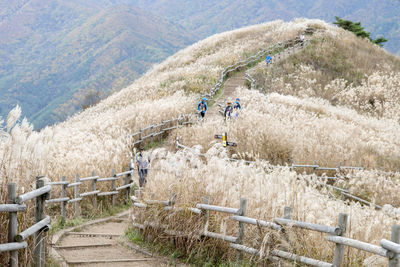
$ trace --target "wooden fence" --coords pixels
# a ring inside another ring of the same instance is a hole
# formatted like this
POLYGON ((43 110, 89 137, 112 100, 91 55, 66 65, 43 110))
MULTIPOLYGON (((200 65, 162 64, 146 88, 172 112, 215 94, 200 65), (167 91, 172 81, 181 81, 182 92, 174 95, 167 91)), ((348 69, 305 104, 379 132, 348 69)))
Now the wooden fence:
POLYGON ((61 207, 61 221, 64 222, 66 217, 66 205, 70 204, 74 204, 74 218, 80 218, 80 202, 85 197, 92 196, 93 206, 97 207, 97 197, 103 197, 110 196, 112 205, 115 205, 116 195, 123 192, 126 202, 130 201, 130 192, 131 188, 134 184, 132 177, 133 169, 127 168, 126 172, 116 173, 113 169, 110 177, 101 178, 93 173, 91 177, 80 178, 77 174, 73 183, 67 182, 64 175, 60 181, 56 181, 45 183, 46 178, 42 176, 37 177, 36 184, 36 189, 30 192, 17 196, 17 185, 13 183, 8 184, 8 204, 0 204, 0 212, 9 212, 8 243, 0 244, 0 253, 10 251, 10 266, 18 266, 18 250, 27 248, 28 245, 26 241, 28 237, 34 235, 34 266, 45 266, 45 233, 49 228, 50 222, 50 216, 44 214, 45 205, 50 205, 56 203, 60 203, 61 207), (27 207, 24 202, 35 198, 35 224, 22 232, 18 234, 17 212, 21 212, 26 211, 27 207), (110 191, 104 192, 97 191, 97 184, 101 182, 111 182, 110 187, 110 191), (50 194, 54 186, 61 186, 61 195, 57 198, 50 198, 50 194), (90 182, 92 191, 87 192, 81 192, 80 187, 86 182, 90 182), (73 189, 73 199, 67 198, 67 189, 73 189), (124 177, 121 185, 117 186, 117 181, 124 177))
POLYGON ((264 58, 268 54, 278 54, 280 57, 280 52, 284 51, 288 51, 289 54, 299 43, 299 38, 298 36, 293 39, 290 39, 283 42, 280 42, 260 51, 254 55, 227 67, 223 69, 218 80, 214 86, 210 89, 209 93, 205 94, 200 97, 206 97, 213 98, 218 92, 222 87, 225 80, 229 75, 229 74, 248 67, 248 66, 258 62, 264 58))
MULTIPOLYGON (((332 177, 326 176, 315 176, 321 181, 314 181, 320 185, 336 191, 340 193, 343 199, 350 199, 362 203, 362 204, 375 207, 377 209, 382 209, 383 207, 354 195, 350 194, 348 190, 343 188, 338 187, 331 184, 325 183, 328 181, 334 181, 338 179, 338 177, 330 176, 332 177)), ((337 167, 321 167, 315 162, 311 165, 293 164, 293 160, 289 166, 292 169, 296 169, 301 168, 305 169, 309 168, 312 169, 311 172, 313 174, 318 171, 334 171, 338 173, 344 170, 364 170, 361 166, 357 167, 353 166, 342 166, 340 161, 337 167)), ((205 154, 200 153, 185 145, 181 144, 179 138, 177 138, 176 143, 177 147, 182 149, 187 150, 199 156, 205 157, 205 154)), ((235 161, 239 161, 243 162, 247 164, 255 163, 255 161, 244 160, 238 159, 229 158, 226 160, 235 161)), ((275 166, 278 167, 283 167, 281 166, 275 166)))
MULTIPOLYGON (((305 40, 301 41, 297 36, 294 40, 290 40, 283 44, 282 45, 282 50, 278 53, 276 55, 272 55, 271 60, 271 62, 266 62, 266 67, 270 67, 273 63, 274 62, 279 60, 284 57, 294 53, 296 48, 304 48, 309 42, 309 40, 305 40), (292 45, 287 45, 290 44, 292 45)), ((257 83, 255 78, 247 71, 245 73, 245 77, 248 82, 249 82, 250 86, 250 90, 254 90, 257 89, 257 83)), ((270 50, 267 52, 273 52, 276 50, 270 50)))
POLYGON ((283 218, 275 218, 270 222, 246 216, 247 210, 247 201, 244 197, 240 199, 240 204, 238 208, 226 207, 210 205, 208 196, 203 197, 202 202, 195 205, 195 207, 182 207, 176 206, 173 199, 165 201, 148 200, 140 202, 139 192, 135 192, 137 196, 131 197, 135 207, 142 209, 150 208, 153 205, 162 206, 166 212, 162 215, 170 218, 173 214, 167 213, 188 212, 199 215, 203 218, 203 224, 202 229, 193 236, 193 233, 179 232, 175 231, 168 225, 146 221, 141 223, 134 221, 132 225, 136 228, 143 230, 147 227, 154 228, 162 231, 171 237, 182 236, 198 238, 207 237, 222 240, 229 243, 231 248, 237 250, 237 259, 240 260, 244 253, 260 257, 264 260, 268 260, 275 261, 279 258, 313 266, 324 267, 340 267, 344 265, 344 249, 346 246, 377 255, 388 259, 388 266, 392 267, 400 265, 400 225, 394 225, 392 228, 391 240, 381 239, 380 246, 345 237, 346 235, 348 215, 341 213, 338 217, 338 224, 335 226, 329 226, 293 220, 291 217, 291 207, 284 207, 283 218), (245 229, 246 225, 252 225, 263 228, 268 228, 278 232, 289 244, 296 241, 291 239, 285 234, 291 228, 298 228, 321 233, 326 234, 325 239, 335 244, 334 258, 332 263, 325 262, 321 260, 295 254, 287 251, 286 247, 279 247, 270 251, 266 256, 261 249, 261 244, 254 248, 244 244, 245 236, 245 229), (210 223, 210 212, 218 212, 232 215, 231 220, 238 223, 236 236, 213 232, 208 231, 210 223))
POLYGON ((157 124, 153 124, 141 129, 137 132, 129 135, 132 140, 132 146, 136 146, 141 145, 146 141, 152 142, 158 138, 158 140, 161 140, 162 136, 169 131, 180 128, 184 126, 193 124, 192 117, 193 114, 183 114, 178 117, 168 120, 164 120, 157 124))
POLYGON ((50 216, 45 216, 44 211, 45 201, 50 197, 51 185, 45 185, 41 175, 36 180, 36 189, 30 192, 17 196, 17 183, 8 183, 8 204, 0 204, 0 212, 9 212, 8 235, 8 243, 0 244, 0 253, 6 252, 10 251, 10 261, 9 265, 12 267, 18 267, 18 250, 27 248, 28 245, 26 241, 28 237, 34 235, 34 265, 39 267, 44 266, 45 252, 45 240, 44 242, 45 233, 49 228, 50 220, 50 216), (35 199, 35 207, 34 212, 35 220, 35 224, 18 234, 18 217, 17 213, 26 211, 28 206, 24 203, 32 199, 35 199))

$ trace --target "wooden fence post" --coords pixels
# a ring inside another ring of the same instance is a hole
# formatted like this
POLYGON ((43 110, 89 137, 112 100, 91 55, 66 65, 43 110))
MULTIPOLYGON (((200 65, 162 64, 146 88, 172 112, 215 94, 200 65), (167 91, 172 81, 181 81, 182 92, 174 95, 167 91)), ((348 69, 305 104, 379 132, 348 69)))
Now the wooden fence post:
MULTIPOLYGON (((127 203, 129 203, 130 199, 130 197, 131 187, 127 187, 129 188, 126 188, 125 196, 126 202, 127 203)), ((132 174, 130 173, 125 175, 125 185, 130 184, 132 180, 132 174)), ((126 171, 130 171, 131 169, 132 168, 128 167, 127 166, 126 171)))
MULTIPOLYGON (((287 206, 285 208, 284 206, 283 218, 286 219, 291 220, 292 218, 292 208, 287 206)), ((285 241, 289 244, 290 243, 290 239, 288 234, 287 233, 285 228, 285 231, 281 232, 283 233, 283 237, 285 241)), ((284 247, 284 250, 288 250, 287 247, 284 247)))
MULTIPOLYGON (((37 232, 36 232, 34 236, 34 255, 33 255, 35 267, 44 267, 45 265, 45 255, 44 238, 44 234, 42 230, 37 232)), ((35 198, 35 221, 36 223, 44 219, 44 210, 46 194, 39 196, 35 198)), ((40 176, 36 177, 36 188, 38 189, 44 186, 44 182, 41 178, 44 176, 40 176)))
MULTIPOLYGON (((316 167, 313 167, 312 170, 313 175, 314 174, 316 170, 316 167)), ((317 165, 317 161, 314 161, 314 165, 317 165)))
MULTIPOLYGON (((160 132, 164 130, 163 129, 165 125, 164 120, 161 120, 160 124, 161 124, 160 128, 160 132)), ((160 134, 159 136, 159 140, 161 143, 163 136, 163 134, 160 134)))
MULTIPOLYGON (((17 212, 9 212, 9 219, 8 238, 8 242, 10 243, 15 242, 15 237, 18 233, 18 229, 17 212)), ((15 183, 9 183, 8 186, 8 203, 10 204, 14 204, 16 203, 17 195, 17 184, 15 183)), ((18 267, 18 250, 15 250, 10 252, 10 257, 9 266, 12 267, 18 267)))
MULTIPOLYGON (((66 201, 62 201, 61 204, 61 224, 64 225, 66 218, 66 207, 65 207, 67 202, 66 201)), ((66 192, 67 184, 62 184, 61 187, 61 197, 64 198, 66 197, 66 192)), ((62 176, 61 179, 64 183, 66 180, 66 176, 62 176)))
MULTIPOLYGON (((245 232, 245 225, 243 222, 239 222, 238 231, 238 235, 235 243, 238 244, 242 244, 245 232)), ((237 215, 242 216, 246 216, 247 208, 247 199, 245 198, 241 198, 240 201, 239 214, 237 215)), ((243 255, 242 251, 238 250, 236 251, 237 263, 238 263, 242 260, 243 256, 243 255)))
MULTIPOLYGON (((400 244, 400 225, 394 225, 392 226, 391 237, 391 241, 396 243, 400 244)), ((396 256, 391 259, 389 259, 389 267, 396 267, 400 265, 400 259, 398 255, 396 253, 396 256)))
MULTIPOLYGON (((208 231, 209 221, 209 210, 203 210, 202 208, 203 221, 203 231, 206 232, 208 231)), ((210 198, 209 196, 203 196, 202 201, 203 204, 209 204, 210 198)))
MULTIPOLYGON (((335 246, 334 263, 333 263, 335 267, 341 267, 345 265, 343 265, 344 257, 344 250, 345 246, 341 244, 336 244, 335 246)), ((345 236, 347 227, 348 214, 340 213, 339 215, 338 222, 338 226, 340 230, 341 230, 339 235, 337 236, 345 236)))
POLYGON ((284 207, 284 213, 283 217, 284 219, 288 219, 291 220, 292 216, 292 208, 290 207, 284 207))
MULTIPOLYGON (((116 191, 116 189, 115 180, 112 180, 111 183, 111 191, 116 191)), ((115 206, 115 196, 117 195, 113 194, 111 197, 112 202, 112 206, 115 206)), ((115 169, 112 169, 112 172, 111 177, 114 177, 116 173, 115 169)))
MULTIPOLYGON (((75 218, 79 218, 80 216, 80 205, 79 201, 75 201, 74 204, 74 212, 75 218)), ((79 189, 79 185, 75 185, 74 188, 74 198, 76 199, 80 197, 79 189)), ((80 180, 78 174, 75 174, 75 181, 77 184, 80 180)))
POLYGON ((138 201, 139 200, 141 199, 141 193, 140 189, 137 190, 136 191, 135 189, 134 194, 138 201))
POLYGON ((143 133, 142 129, 139 129, 139 136, 138 134, 139 140, 142 140, 142 131, 143 133))
MULTIPOLYGON (((92 191, 96 191, 97 189, 97 179, 98 178, 92 180, 92 191)), ((93 195, 93 205, 94 209, 97 209, 97 194, 93 195)), ((93 177, 96 176, 95 172, 93 171, 92 170, 92 175, 93 177)))
POLYGON ((153 129, 154 125, 151 125, 150 128, 149 132, 150 136, 150 143, 154 142, 153 141, 153 129))

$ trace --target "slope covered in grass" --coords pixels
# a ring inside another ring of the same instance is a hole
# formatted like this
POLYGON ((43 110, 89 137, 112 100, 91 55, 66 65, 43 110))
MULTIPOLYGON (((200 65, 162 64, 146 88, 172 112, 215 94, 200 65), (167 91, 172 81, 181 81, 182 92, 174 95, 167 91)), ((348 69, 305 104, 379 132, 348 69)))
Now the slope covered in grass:
POLYGON ((346 106, 363 114, 400 121, 399 112, 400 104, 399 83, 400 59, 386 52, 377 46, 373 45, 368 41, 357 37, 351 33, 338 29, 333 33, 323 31, 317 32, 311 39, 310 44, 300 51, 279 62, 272 67, 267 69, 262 64, 251 72, 261 89, 268 93, 275 92, 287 95, 291 95, 303 98, 315 97, 325 99, 332 105, 346 106))
POLYGON ((160 61, 193 42, 193 36, 175 23, 158 17, 138 8, 113 1, 66 1, 62 0, 49 2, 42 0, 7 1, 1 4, 0 19, 0 88, 1 97, 0 102, 0 116, 4 116, 17 104, 23 107, 23 114, 39 129, 57 122, 63 121, 81 108, 86 94, 91 90, 101 92, 105 95, 124 88, 149 69, 151 65, 160 61), (7 14, 1 15, 3 9, 7 14))
MULTIPOLYGON (((235 94, 242 99, 244 108, 238 120, 226 123, 219 117, 210 118, 178 131, 171 136, 169 141, 172 145, 177 134, 181 136, 182 142, 208 154, 206 161, 190 153, 174 152, 171 144, 170 151, 154 151, 152 164, 159 170, 153 172, 144 196, 154 193, 161 198, 169 197, 172 189, 177 191, 180 204, 191 205, 198 201, 201 195, 210 195, 212 204, 231 206, 236 206, 240 196, 247 197, 251 216, 268 219, 278 215, 283 205, 293 206, 294 218, 323 224, 336 225, 337 213, 342 212, 349 213, 351 223, 350 236, 377 244, 381 238, 389 238, 390 227, 398 218, 398 212, 389 206, 390 211, 376 211, 356 203, 350 204, 335 198, 331 198, 306 176, 299 175, 286 168, 274 168, 266 162, 285 165, 291 158, 300 163, 312 163, 315 159, 322 165, 336 165, 340 161, 347 165, 357 165, 361 159, 363 166, 370 168, 383 167, 391 170, 399 166, 400 152, 400 126, 398 121, 387 116, 375 116, 345 102, 334 102, 328 97, 304 93, 293 89, 292 94, 281 92, 265 93, 239 88, 235 94), (239 143, 237 150, 229 151, 238 157, 264 160, 255 166, 247 166, 223 160, 227 153, 216 144, 213 135, 227 130, 230 137, 239 143)), ((319 29, 313 38, 342 38, 346 41, 346 33, 339 29, 322 21, 302 19, 286 23, 279 21, 253 26, 212 36, 177 53, 153 68, 129 87, 112 95, 98 104, 70 118, 66 122, 35 132, 26 120, 19 121, 20 110, 16 109, 10 113, 2 129, 0 145, 1 203, 6 201, 5 184, 10 181, 18 181, 21 190, 31 190, 35 175, 46 175, 56 181, 62 174, 70 181, 77 172, 81 177, 90 175, 94 169, 99 176, 108 176, 112 167, 121 172, 127 166, 130 141, 128 134, 153 123, 185 113, 193 112, 200 94, 207 92, 219 77, 223 68, 278 42, 293 38, 311 25, 319 29)), ((381 185, 388 190, 378 203, 397 206, 398 199, 386 197, 395 195, 400 182, 394 177, 382 176, 377 183, 372 177, 363 182, 361 172, 350 191, 361 193, 357 185, 362 186, 366 195, 371 201, 378 195, 371 195, 371 188, 381 185)), ((332 256, 332 246, 323 241, 319 236, 306 236, 293 251, 315 257, 315 246, 321 247, 321 259, 330 260, 332 256)), ((358 265, 369 256, 350 250, 346 253, 349 264, 358 265)), ((229 233, 234 230, 226 219, 217 217, 214 228, 229 233)), ((384 62, 388 71, 397 71, 397 59, 388 57, 384 62)), ((298 83, 306 82, 310 78, 299 75, 298 83)), ((309 92, 318 91, 318 87, 311 84, 309 92)), ((365 44, 372 51, 383 51, 378 48, 365 44)), ((373 77, 374 73, 365 70, 366 78, 373 77)), ((1 231, 0 240, 6 240, 5 231, 1 231)), ((231 256, 231 251, 223 251, 228 260, 231 256)), ((321 46, 315 46, 316 53, 323 51, 321 46)), ((352 87, 362 86, 362 79, 352 87)), ((318 59, 314 64, 319 64, 322 59, 318 59)), ((26 226, 30 222, 25 218, 26 226)))

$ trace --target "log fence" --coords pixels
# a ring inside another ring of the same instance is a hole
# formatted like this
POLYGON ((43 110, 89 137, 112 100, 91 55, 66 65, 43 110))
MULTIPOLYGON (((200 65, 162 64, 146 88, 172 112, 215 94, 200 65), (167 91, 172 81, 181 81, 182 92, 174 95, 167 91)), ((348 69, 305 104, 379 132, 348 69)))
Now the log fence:
MULTIPOLYGON (((317 176, 315 177, 320 180, 315 181, 317 184, 339 192, 343 199, 350 199, 366 205, 375 207, 377 209, 381 210, 383 207, 374 203, 353 195, 349 193, 347 189, 342 188, 326 183, 326 181, 334 181, 338 179, 338 177, 317 176)), ((357 167, 353 166, 341 166, 341 163, 339 163, 338 167, 322 167, 316 164, 310 165, 304 165, 296 164, 296 165, 292 163, 288 167, 292 169, 303 168, 311 168, 314 175, 316 171, 334 171, 339 173, 345 170, 365 170, 361 166, 357 167)), ((177 147, 191 152, 192 153, 205 158, 205 154, 199 152, 191 148, 180 143, 179 137, 178 139, 177 137, 176 142, 177 147)), ((247 164, 255 163, 255 161, 251 161, 239 159, 228 158, 227 160, 232 161, 243 162, 247 164)), ((279 165, 275 167, 280 167, 279 165)))
MULTIPOLYGON (((200 230, 195 234, 188 232, 178 232, 173 230, 173 226, 146 221, 141 223, 133 220, 132 226, 140 230, 144 230, 147 228, 154 228, 162 231, 172 238, 185 236, 195 238, 203 238, 207 237, 224 241, 229 243, 230 247, 236 250, 238 263, 243 257, 243 252, 252 256, 258 256, 262 260, 268 260, 275 261, 282 259, 312 266, 325 267, 339 267, 344 266, 345 247, 351 247, 355 249, 377 255, 388 259, 388 266, 397 266, 400 255, 400 225, 394 225, 392 228, 391 240, 382 239, 379 246, 346 237, 348 214, 339 213, 337 226, 330 226, 294 220, 291 217, 291 207, 284 207, 283 218, 274 218, 270 222, 254 218, 246 217, 247 206, 247 202, 245 198, 240 199, 240 206, 236 208, 219 206, 210 204, 210 198, 207 196, 203 197, 202 202, 195 205, 195 207, 182 207, 176 206, 172 201, 145 200, 141 201, 139 197, 131 196, 135 208, 147 209, 154 205, 163 205, 165 210, 173 213, 180 212, 190 212, 201 216, 203 222, 200 230), (296 241, 284 234, 291 229, 296 228, 325 234, 325 240, 335 244, 333 262, 331 263, 290 252, 283 245, 271 250, 267 256, 261 249, 261 244, 258 244, 259 248, 251 247, 245 244, 245 231, 246 225, 251 225, 263 228, 267 228, 278 232, 289 244, 296 241), (237 235, 235 236, 209 231, 210 221, 210 212, 224 213, 232 215, 231 220, 238 223, 238 228, 237 235)), ((170 217, 174 214, 166 214, 161 215, 170 217)))
POLYGON ((159 124, 152 124, 144 128, 139 129, 139 131, 135 133, 127 135, 131 138, 132 143, 131 143, 133 147, 143 145, 146 141, 153 142, 156 137, 159 141, 162 139, 163 135, 174 129, 182 128, 184 126, 193 124, 191 116, 194 114, 183 114, 178 117, 168 120, 161 121, 159 124))
POLYGON ((10 259, 9 266, 14 267, 18 266, 18 250, 28 248, 27 240, 30 236, 34 236, 34 251, 33 255, 34 265, 40 267, 45 266, 45 234, 49 229, 51 221, 50 216, 45 214, 45 206, 59 203, 61 207, 60 215, 61 223, 64 223, 66 218, 66 206, 69 204, 74 204, 74 218, 80 217, 80 202, 86 197, 92 197, 93 205, 97 207, 97 198, 104 196, 111 196, 111 202, 115 206, 115 196, 122 191, 126 202, 130 201, 130 191, 134 183, 132 179, 132 174, 134 170, 128 167, 126 171, 120 173, 116 173, 112 170, 112 177, 100 178, 93 173, 91 177, 80 178, 76 174, 73 182, 66 181, 66 177, 62 176, 61 181, 55 181, 45 184, 46 177, 38 176, 36 182, 36 189, 21 195, 17 195, 17 183, 8 183, 8 204, 0 204, 0 212, 9 212, 8 235, 8 243, 0 244, 0 253, 10 252, 10 259), (26 211, 28 205, 24 203, 34 199, 35 201, 35 207, 34 212, 35 220, 35 224, 18 234, 18 228, 17 213, 26 211), (105 192, 101 192, 97 189, 97 183, 111 181, 111 191, 105 192), (55 186, 61 186, 61 196, 54 198, 50 198, 51 191, 55 189, 55 186), (91 191, 84 192, 79 189, 86 182, 91 182, 91 191), (73 190, 73 199, 67 196, 67 189, 73 190), (116 188, 116 182, 122 179, 122 184, 116 188))
POLYGON ((38 176, 36 179, 36 189, 21 195, 17 196, 17 183, 8 183, 8 204, 0 204, 0 212, 9 212, 8 231, 8 243, 0 244, 0 253, 9 252, 10 256, 9 266, 14 267, 19 266, 18 255, 18 250, 24 249, 28 247, 27 239, 31 236, 34 236, 34 252, 33 257, 35 266, 44 266, 45 256, 45 233, 49 229, 50 221, 50 217, 44 215, 44 207, 46 199, 49 199, 52 186, 44 184, 43 176, 38 176), (17 213, 26 211, 28 206, 24 203, 34 199, 35 201, 35 206, 34 210, 35 220, 35 224, 18 234, 18 226, 17 213))

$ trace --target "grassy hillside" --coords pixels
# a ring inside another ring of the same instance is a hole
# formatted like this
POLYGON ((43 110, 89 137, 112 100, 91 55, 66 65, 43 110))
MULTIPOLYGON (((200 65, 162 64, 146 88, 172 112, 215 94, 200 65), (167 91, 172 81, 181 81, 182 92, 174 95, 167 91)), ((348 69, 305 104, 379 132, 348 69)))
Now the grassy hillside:
MULTIPOLYGON (((346 236, 376 244, 383 238, 390 239, 390 227, 398 222, 399 208, 398 191, 400 187, 399 176, 383 174, 373 169, 378 167, 392 170, 400 165, 400 122, 384 116, 372 115, 344 102, 334 103, 320 97, 299 93, 294 89, 292 94, 274 92, 267 94, 238 87, 235 94, 241 98, 244 109, 237 121, 225 123, 220 117, 207 117, 205 121, 178 130, 169 136, 166 147, 152 151, 152 170, 143 197, 147 199, 154 193, 158 199, 167 199, 173 192, 177 193, 177 205, 193 206, 205 195, 209 195, 212 204, 236 207, 241 196, 248 199, 248 216, 270 221, 273 217, 282 216, 282 206, 293 207, 293 219, 334 226, 339 212, 349 213, 349 228, 346 236), (357 165, 361 159, 364 166, 373 170, 358 172, 348 184, 351 191, 386 206, 383 211, 338 199, 308 176, 298 174, 287 167, 269 165, 287 163, 291 158, 300 163, 311 163, 316 159, 320 165, 336 166, 340 160, 345 165, 357 165), (228 131, 230 137, 239 144, 237 150, 227 151, 213 139, 214 133, 228 131), (186 151, 177 151, 173 145, 176 136, 180 136, 182 142, 206 154, 204 159, 186 151), (240 158, 262 159, 253 166, 226 160, 228 152, 240 158)), ((111 168, 121 171, 127 166, 131 140, 128 134, 153 123, 193 111, 201 93, 207 92, 225 67, 243 59, 271 45, 294 37, 311 25, 318 28, 314 42, 326 39, 328 44, 335 38, 351 45, 359 45, 361 50, 343 63, 363 62, 363 55, 369 51, 382 57, 380 71, 394 72, 398 69, 397 61, 378 47, 356 39, 349 33, 322 21, 301 19, 291 22, 274 21, 212 36, 180 51, 154 67, 130 86, 109 96, 97 105, 77 114, 60 124, 35 132, 26 120, 18 121, 21 112, 18 108, 12 111, 1 129, 0 150, 0 194, 3 204, 6 200, 6 182, 16 181, 27 190, 32 187, 34 176, 41 174, 57 181, 62 174, 72 181, 75 172, 83 177, 95 170, 98 176, 108 176, 111 168)), ((323 260, 332 261, 333 246, 318 235, 294 234, 297 242, 290 250, 323 260)), ((346 253, 346 266, 367 265, 376 259, 350 249, 346 253)), ((317 65, 335 60, 322 41, 310 55, 323 53, 311 63, 317 65)), ((237 230, 222 217, 216 216, 210 228, 232 235, 237 230)), ((359 71, 365 71, 364 78, 354 75, 350 67, 339 73, 348 73, 356 89, 363 85, 364 79, 373 79, 375 74, 360 67, 359 71)), ((232 259, 234 253, 225 246, 215 244, 207 256, 217 255, 223 259, 232 259)), ((267 248, 274 248, 278 243, 270 240, 269 232, 256 232, 260 234, 245 241, 258 246, 257 240, 265 240, 267 248)), ((400 78, 394 75, 390 84, 380 87, 383 92, 393 92, 400 78)), ((193 229, 184 219, 172 222, 178 230, 193 229)), ((326 73, 328 83, 336 77, 335 68, 327 67, 319 70, 326 73)), ((307 82, 310 78, 305 74, 297 77, 299 84, 307 82)), ((319 86, 310 83, 309 92, 318 91, 319 86)), ((6 240, 5 231, 0 231, 0 241, 6 240)), ((332 42, 334 49, 342 49, 339 44, 332 42)), ((21 224, 32 224, 26 218, 21 224)), ((198 253, 188 248, 185 253, 198 253)))
POLYGON ((332 105, 346 106, 363 114, 400 121, 399 105, 400 99, 398 79, 400 68, 400 59, 375 46, 370 45, 368 41, 358 38, 347 32, 341 31, 333 37, 322 34, 313 36, 309 45, 298 53, 291 55, 286 59, 276 64, 271 68, 266 69, 264 64, 261 64, 251 72, 256 79, 260 89, 267 93, 276 92, 280 94, 291 95, 302 98, 316 97, 327 100, 332 105))
POLYGON ((86 93, 92 90, 101 92, 105 95, 129 85, 154 63, 158 62, 191 42, 191 36, 182 28, 139 9, 123 5, 113 5, 94 1, 93 5, 86 3, 72 3, 64 1, 55 1, 51 2, 35 0, 27 2, 3 15, 0 27, 0 92, 3 96, 0 101, 0 115, 5 115, 17 103, 23 107, 23 113, 39 128, 65 119, 79 109, 86 93))

